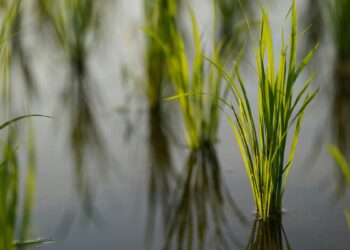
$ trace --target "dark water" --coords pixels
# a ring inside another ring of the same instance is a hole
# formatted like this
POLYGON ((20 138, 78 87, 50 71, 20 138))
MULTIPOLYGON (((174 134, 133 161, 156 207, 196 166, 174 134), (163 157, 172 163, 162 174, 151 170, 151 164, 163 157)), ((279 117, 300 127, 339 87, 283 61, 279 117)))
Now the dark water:
MULTIPOLYGON (((37 149, 36 192, 30 234, 31 238, 55 239, 53 243, 41 245, 40 249, 254 249, 350 249, 350 234, 344 214, 344 207, 350 207, 346 186, 339 171, 327 150, 328 144, 339 144, 348 153, 349 127, 349 71, 343 74, 337 73, 335 53, 329 38, 324 38, 319 51, 308 70, 318 68, 318 75, 314 83, 314 88, 319 87, 321 92, 306 112, 294 164, 290 174, 284 199, 284 212, 281 219, 265 224, 255 221, 253 201, 247 177, 235 139, 227 121, 223 117, 220 128, 218 141, 214 148, 203 152, 189 152, 183 144, 179 109, 172 103, 165 103, 163 112, 157 113, 149 111, 142 86, 143 72, 141 59, 144 54, 144 34, 139 30, 143 22, 141 0, 112 2, 104 11, 103 22, 98 44, 91 49, 89 58, 86 62, 90 78, 74 80, 79 87, 79 80, 91 83, 91 89, 83 98, 79 96, 78 103, 89 102, 85 107, 74 111, 66 99, 62 99, 62 90, 69 79, 69 73, 65 68, 65 57, 47 42, 49 38, 38 35, 29 18, 25 40, 33 65, 32 70, 37 79, 40 98, 33 101, 31 112, 52 115, 54 119, 33 119, 37 149), (74 126, 97 135, 84 143, 74 131, 74 126), (85 127, 91 111, 96 126, 85 127), (88 145, 80 158, 76 154, 80 145, 88 145), (72 122, 79 118, 86 122, 81 124, 72 122), (128 68, 128 77, 124 77, 124 68, 128 68), (82 118, 76 114, 86 114, 82 118)), ((271 1, 270 14, 274 32, 274 42, 278 45, 281 21, 288 11, 290 1, 271 1)), ((199 21, 201 30, 211 25, 211 4, 198 0, 191 1, 199 21)), ((308 1, 297 1, 301 31, 308 26, 309 15, 314 9, 308 9, 308 1)), ((246 79, 254 83, 254 71, 250 66, 245 71, 246 79)), ((252 64, 253 59, 249 49, 244 63, 252 64)), ((250 84, 248 90, 250 95, 254 95, 257 86, 250 84)), ((204 40, 212 35, 209 30, 203 34, 204 40)), ((74 96, 74 89, 68 89, 69 96, 74 96)), ((306 71, 299 84, 309 75, 306 71)), ((306 43, 302 43, 305 48, 310 46, 306 43)))

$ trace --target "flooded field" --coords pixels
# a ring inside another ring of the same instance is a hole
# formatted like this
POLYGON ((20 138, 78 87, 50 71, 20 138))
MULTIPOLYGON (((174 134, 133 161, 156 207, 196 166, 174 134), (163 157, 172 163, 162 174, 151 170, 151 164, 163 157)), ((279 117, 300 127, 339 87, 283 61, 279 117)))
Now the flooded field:
POLYGON ((0 58, 1 105, 0 226, 0 249, 116 249, 120 250, 159 249, 350 249, 349 195, 350 177, 350 0, 297 0, 294 9, 293 0, 278 0, 262 1, 262 10, 257 1, 199 0, 0 0, 1 31, 0 58), (300 101, 288 116, 300 92, 300 101), (316 46, 315 54, 307 54, 316 46), (293 41, 294 28, 298 37, 293 41), (299 132, 294 156, 294 145, 299 132), (315 72, 314 78, 306 85, 315 72))

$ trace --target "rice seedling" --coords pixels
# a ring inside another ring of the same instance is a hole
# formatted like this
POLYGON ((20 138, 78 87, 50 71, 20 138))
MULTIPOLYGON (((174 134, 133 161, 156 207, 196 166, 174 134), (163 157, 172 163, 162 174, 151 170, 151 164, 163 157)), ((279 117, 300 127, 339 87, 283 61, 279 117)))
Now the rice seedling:
MULTIPOLYGON (((26 162, 26 168, 23 174, 20 168, 17 152, 18 151, 17 138, 17 127, 14 125, 19 121, 26 118, 39 115, 27 115, 14 118, 9 120, 0 125, 0 130, 8 138, 0 144, 2 149, 0 169, 0 249, 8 250, 15 249, 15 245, 21 242, 23 246, 30 235, 30 226, 34 197, 35 192, 36 174, 35 146, 33 132, 30 126, 28 128, 28 158, 26 162)), ((13 33, 13 28, 18 21, 20 1, 14 0, 6 8, 6 12, 2 20, 0 32, 0 57, 1 87, 2 93, 1 97, 2 105, 2 110, 7 120, 13 114, 12 100, 13 94, 10 86, 11 72, 11 53, 13 38, 16 34, 13 33)))
MULTIPOLYGON (((258 218, 265 221, 270 217, 281 213, 283 196, 287 181, 289 172, 292 167, 300 129, 305 109, 318 92, 309 93, 308 88, 316 73, 309 78, 298 93, 294 94, 295 83, 298 77, 310 60, 315 52, 317 45, 308 53, 298 67, 296 63, 297 51, 297 17, 295 0, 293 2, 290 13, 291 17, 291 23, 289 39, 289 45, 285 45, 283 29, 279 64, 276 72, 272 38, 268 15, 265 9, 261 7, 262 18, 260 28, 260 37, 257 44, 250 31, 255 54, 258 80, 258 122, 254 119, 251 102, 248 97, 247 89, 237 66, 234 70, 237 76, 237 80, 232 77, 219 66, 219 70, 224 75, 233 94, 233 101, 229 105, 233 115, 229 120, 239 146, 250 184, 256 206, 258 218), (292 135, 292 141, 288 161, 285 160, 288 133, 292 135), (295 130, 291 131, 292 126, 295 130)), ((250 21, 246 20, 250 29, 250 21)))
MULTIPOLYGON (((146 81, 146 91, 149 103, 151 109, 159 109, 160 106, 164 97, 163 94, 169 85, 166 56, 165 52, 158 42, 151 36, 146 36, 146 55, 145 59, 146 81)), ((145 0, 144 3, 146 23, 146 27, 152 30, 156 34, 159 39, 171 46, 172 40, 170 34, 171 27, 176 28, 177 0, 145 0)))
POLYGON ((206 148, 204 149, 191 152, 188 158, 185 166, 174 190, 168 202, 171 204, 169 216, 166 219, 165 226, 165 244, 164 249, 242 249, 243 245, 238 238, 235 237, 230 221, 235 216, 241 224, 246 222, 245 218, 231 196, 222 177, 220 165, 214 148, 206 148))
MULTIPOLYGON (((169 98, 166 100, 178 100, 185 125, 185 137, 188 147, 193 150, 204 148, 212 145, 216 142, 218 123, 219 125, 219 96, 226 96, 225 91, 221 88, 222 76, 216 71, 214 67, 205 60, 203 55, 204 53, 201 47, 201 41, 194 13, 190 11, 191 15, 193 35, 193 41, 195 49, 195 53, 192 65, 192 72, 190 72, 190 55, 187 53, 183 36, 177 30, 172 24, 169 32, 171 44, 170 45, 150 29, 146 31, 159 42, 166 53, 166 57, 169 76, 175 90, 175 96, 169 98)), ((212 61, 217 62, 224 60, 219 57, 220 51, 220 46, 214 46, 211 58, 212 61)))
MULTIPOLYGON (((333 157, 336 161, 346 181, 348 187, 350 188, 350 166, 345 157, 337 147, 333 146, 329 146, 329 150, 333 157)), ((348 224, 349 230, 350 228, 350 213, 348 209, 345 209, 345 213, 348 224)))
POLYGON ((247 245, 245 249, 248 250, 271 249, 286 249, 290 250, 292 248, 287 238, 286 232, 284 230, 281 220, 270 220, 265 223, 259 220, 255 220, 252 228, 250 237, 247 245))
POLYGON ((350 5, 350 1, 346 0, 331 0, 330 3, 331 16, 333 32, 334 41, 336 49, 337 57, 340 60, 344 62, 350 60, 350 17, 349 13, 350 5))
MULTIPOLYGON (((1 229, 0 238, 0 249, 14 249, 14 241, 18 236, 20 241, 27 240, 29 231, 29 227, 35 187, 35 164, 34 159, 28 161, 28 167, 25 179, 26 181, 26 186, 20 184, 20 173, 16 150, 16 133, 15 129, 11 129, 9 132, 7 141, 3 147, 2 152, 2 156, 0 168, 0 225, 1 229), (20 191, 24 198, 24 202, 19 210, 19 195, 20 191)), ((34 150, 33 146, 30 150, 34 150)))

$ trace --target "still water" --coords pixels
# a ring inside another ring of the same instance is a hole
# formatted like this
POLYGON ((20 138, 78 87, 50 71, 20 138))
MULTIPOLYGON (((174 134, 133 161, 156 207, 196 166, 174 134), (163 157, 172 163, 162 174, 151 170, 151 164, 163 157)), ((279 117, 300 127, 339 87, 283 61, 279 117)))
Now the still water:
MULTIPOLYGON (((41 249, 204 249, 350 249, 350 234, 344 214, 344 208, 350 206, 345 184, 339 171, 327 150, 328 144, 338 144, 350 153, 346 145, 349 141, 350 127, 349 70, 343 74, 337 74, 335 54, 330 36, 322 37, 321 48, 300 83, 304 80, 313 69, 318 68, 318 75, 312 87, 321 89, 319 95, 307 110, 302 128, 294 165, 291 171, 284 199, 284 212, 280 222, 261 223, 255 221, 253 200, 246 174, 234 136, 226 119, 222 118, 217 145, 213 149, 202 152, 188 152, 183 141, 180 115, 176 103, 166 102, 162 114, 148 111, 143 84, 144 77, 143 60, 144 56, 143 7, 141 0, 106 1, 99 30, 92 39, 88 59, 84 62, 88 77, 71 79, 66 63, 66 54, 59 51, 48 35, 44 35, 29 15, 25 15, 23 41, 38 88, 38 97, 32 100, 30 112, 54 116, 53 119, 32 119, 35 132, 37 161, 36 178, 36 189, 33 214, 30 226, 30 238, 54 239, 51 243, 40 245, 41 249), (67 88, 72 82, 77 85, 84 84, 83 88, 67 88), (80 135, 81 130, 87 132, 89 139, 80 135)), ((210 1, 190 0, 197 17, 204 41, 211 36, 212 11, 210 1)), ((270 1, 270 19, 272 23, 275 44, 279 44, 281 23, 289 9, 291 1, 270 1)), ((299 0, 298 7, 300 30, 304 30, 313 19, 310 13, 316 12, 316 5, 309 1, 299 0)), ((253 97, 256 89, 254 82, 253 56, 249 45, 243 63, 247 65, 244 77, 252 83, 247 88, 253 97)), ((182 26, 185 32, 190 32, 186 7, 182 7, 182 26)), ((313 41, 313 37, 304 36, 300 53, 311 46, 306 41, 313 41)), ((14 80, 23 81, 18 69, 14 69, 14 80)), ((25 162, 25 148, 20 153, 20 161, 25 162)), ((314 25, 313 33, 320 36, 314 25)))

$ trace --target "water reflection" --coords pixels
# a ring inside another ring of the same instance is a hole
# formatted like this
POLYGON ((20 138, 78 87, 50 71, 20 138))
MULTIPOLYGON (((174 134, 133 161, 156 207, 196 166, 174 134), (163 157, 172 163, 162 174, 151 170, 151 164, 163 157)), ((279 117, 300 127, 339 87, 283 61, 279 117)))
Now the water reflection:
MULTIPOLYGON (((162 217, 161 221, 165 222, 169 219, 168 206, 169 198, 174 187, 177 178, 175 169, 174 169, 171 157, 170 144, 168 139, 169 135, 165 128, 165 117, 157 111, 152 110, 149 115, 149 138, 148 142, 149 162, 149 173, 148 196, 148 222, 146 226, 146 240, 147 238, 146 247, 152 247, 153 243, 155 228, 154 224, 159 213, 162 217)), ((163 227, 166 225, 160 225, 163 227)))
POLYGON ((251 233, 246 249, 249 250, 259 250, 264 249, 269 250, 273 250, 292 249, 289 243, 285 232, 282 223, 281 218, 278 219, 271 219, 265 222, 258 220, 255 221, 252 228, 251 233))
POLYGON ((245 222, 245 219, 231 197, 222 179, 220 167, 214 148, 209 148, 201 151, 195 151, 191 153, 187 160, 185 167, 174 191, 171 196, 169 217, 165 224, 166 226, 166 233, 164 249, 232 249, 232 247, 243 247, 238 238, 235 238, 230 222, 233 218, 237 218, 241 223, 245 222))
POLYGON ((94 47, 98 41, 97 31, 101 16, 100 8, 103 1, 85 0, 63 0, 61 1, 39 1, 38 5, 42 18, 50 28, 52 37, 54 37, 57 44, 65 56, 67 63, 69 73, 63 93, 62 106, 68 111, 69 117, 69 130, 70 144, 75 164, 75 182, 78 193, 82 200, 82 204, 85 212, 90 216, 93 211, 93 205, 94 189, 91 185, 92 177, 88 170, 87 157, 99 157, 97 159, 99 170, 103 170, 105 165, 103 145, 97 120, 95 104, 98 91, 97 86, 93 80, 88 64, 89 59, 94 47))

